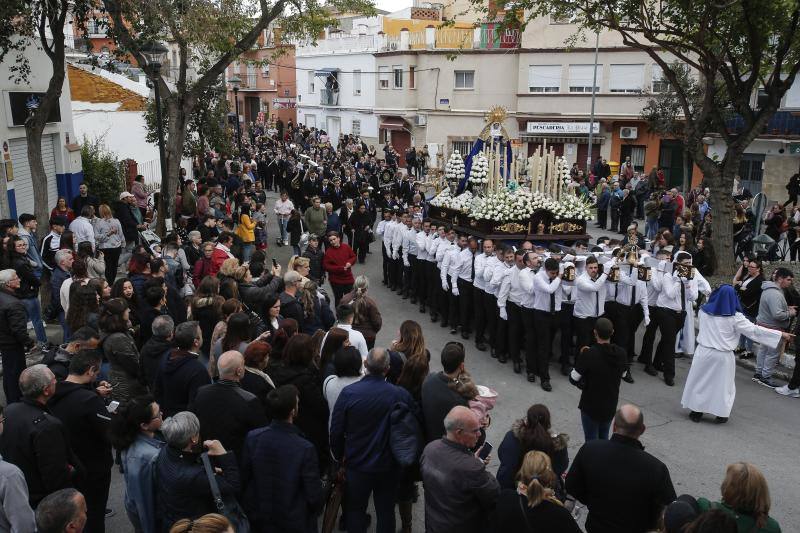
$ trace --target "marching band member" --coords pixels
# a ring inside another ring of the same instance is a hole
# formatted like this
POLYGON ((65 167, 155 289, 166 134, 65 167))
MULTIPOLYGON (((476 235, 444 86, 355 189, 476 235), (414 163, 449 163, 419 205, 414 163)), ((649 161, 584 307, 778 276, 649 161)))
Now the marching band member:
POLYGON ((427 295, 427 278, 429 274, 429 265, 427 247, 427 241, 432 229, 431 223, 429 219, 423 219, 422 224, 422 231, 416 232, 417 257, 416 266, 417 272, 413 274, 414 284, 414 293, 419 303, 419 309, 421 313, 425 313, 426 309, 427 295))
MULTIPOLYGON (((526 358, 526 372, 528 381, 532 384, 535 380, 539 347, 535 335, 537 330, 534 312, 534 277, 540 266, 540 258, 537 252, 528 251, 524 257, 525 268, 519 274, 519 281, 522 292, 522 297, 520 301, 521 315, 523 327, 524 342, 526 358)), ((551 390, 548 383, 542 387, 546 390, 551 390)))
POLYGON ((436 258, 439 245, 446 240, 446 226, 440 226, 437 228, 433 229, 426 239, 426 249, 428 257, 428 277, 427 286, 428 290, 427 299, 427 303, 430 310, 431 322, 436 323, 439 318, 439 293, 440 289, 438 264, 436 258))
POLYGON ((459 323, 461 330, 461 335, 464 340, 469 339, 471 332, 471 319, 473 312, 471 307, 473 304, 474 276, 474 269, 475 255, 477 251, 478 242, 475 237, 470 236, 467 240, 467 245, 459 252, 458 259, 458 269, 456 273, 456 288, 458 292, 457 298, 459 315, 459 323))
MULTIPOLYGON (((684 325, 677 337, 675 349, 676 354, 683 354, 687 356, 693 355, 695 350, 695 316, 693 311, 689 308, 684 325)), ((711 294, 711 286, 698 270, 694 268, 694 277, 697 284, 698 292, 708 296, 711 294)))
POLYGON ((449 317, 450 333, 455 335, 458 331, 459 321, 459 288, 457 283, 458 277, 461 267, 461 253, 467 246, 467 235, 458 235, 455 241, 456 246, 445 254, 442 265, 443 275, 446 270, 448 284, 450 289, 448 294, 449 310, 448 315, 449 317))
POLYGON ((416 304, 417 300, 417 294, 415 280, 418 269, 417 265, 418 259, 417 234, 421 231, 422 219, 409 216, 410 222, 403 234, 403 241, 401 247, 403 270, 403 299, 411 299, 411 304, 416 304))
POLYGON ((572 255, 564 255, 563 269, 566 275, 568 269, 572 269, 571 276, 573 276, 571 280, 564 278, 560 284, 561 292, 561 309, 558 315, 558 327, 561 337, 561 354, 559 360, 561 367, 561 375, 568 376, 572 367, 574 348, 573 340, 574 338, 574 299, 576 266, 573 260, 578 260, 572 255))
POLYGON ((521 272, 528 268, 525 263, 527 252, 520 248, 514 253, 515 266, 504 280, 498 296, 498 306, 501 310, 501 318, 508 320, 508 353, 512 360, 515 373, 521 373, 521 363, 520 356, 522 336, 524 335, 522 312, 522 303, 528 296, 522 285, 520 278, 521 272))
POLYGON ((436 259, 439 270, 439 275, 440 281, 439 285, 441 289, 438 293, 438 310, 441 315, 441 327, 447 327, 448 323, 448 319, 452 319, 449 313, 449 298, 451 287, 449 283, 447 267, 450 265, 443 265, 444 257, 449 256, 449 252, 456 247, 455 240, 456 235, 455 230, 448 226, 446 229, 446 237, 439 245, 436 251, 436 259))
POLYGON ((396 221, 392 235, 391 247, 392 271, 394 282, 393 289, 399 293, 403 293, 404 288, 403 271, 403 263, 401 257, 404 234, 410 226, 410 215, 404 212, 397 214, 396 221))
MULTIPOLYGON (((535 373, 540 377, 542 389, 548 392, 552 390, 549 374, 549 362, 552 352, 553 333, 556 328, 561 307, 561 298, 563 293, 561 287, 561 278, 559 274, 559 262, 551 257, 544 261, 544 268, 539 270, 533 277, 534 313, 535 332, 538 339, 538 347, 536 359, 535 373)), ((533 370, 529 366, 528 373, 533 370)))
MULTIPOLYGON (((651 265, 651 280, 646 283, 647 289, 647 302, 650 319, 650 324, 646 326, 645 333, 643 338, 640 352, 637 361, 645 365, 645 373, 654 376, 658 375, 658 370, 654 367, 653 350, 656 332, 660 329, 660 320, 659 309, 657 305, 658 298, 661 290, 661 280, 663 276, 662 270, 658 265, 665 265, 668 261, 671 253, 667 250, 660 250, 655 257, 656 262, 651 265)), ((652 261, 652 258, 647 259, 652 261)))
POLYGON ((576 333, 576 344, 578 352, 585 346, 590 346, 592 342, 592 334, 595 322, 604 312, 606 290, 607 272, 600 273, 599 264, 597 258, 589 255, 586 260, 585 272, 578 277, 575 283, 574 325, 576 333))
MULTIPOLYGON (((634 249, 628 252, 630 256, 627 265, 620 266, 621 274, 621 281, 618 285, 615 300, 619 321, 615 322, 614 333, 612 338, 614 343, 625 349, 630 363, 635 352, 635 333, 643 319, 646 327, 650 322, 650 316, 647 297, 648 293, 646 282, 639 279, 639 273, 637 261, 638 252, 634 249)), ((629 383, 634 383, 629 367, 622 379, 629 383)))

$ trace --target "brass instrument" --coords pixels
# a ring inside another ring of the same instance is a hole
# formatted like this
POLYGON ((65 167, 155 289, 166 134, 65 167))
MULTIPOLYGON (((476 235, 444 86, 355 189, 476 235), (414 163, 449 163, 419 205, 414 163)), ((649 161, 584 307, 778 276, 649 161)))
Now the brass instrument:
POLYGON ((688 265, 680 263, 673 263, 673 273, 677 273, 679 277, 689 280, 693 280, 694 276, 695 269, 692 265, 688 265))
POLYGON ((562 280, 567 281, 575 281, 576 277, 576 271, 575 266, 570 265, 565 267, 563 272, 561 276, 562 280))

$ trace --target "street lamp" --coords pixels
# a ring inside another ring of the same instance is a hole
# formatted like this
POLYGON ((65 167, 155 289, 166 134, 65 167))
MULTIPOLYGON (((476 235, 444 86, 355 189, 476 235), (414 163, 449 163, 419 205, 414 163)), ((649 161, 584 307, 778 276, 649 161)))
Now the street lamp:
POLYGON ((239 88, 241 84, 241 79, 235 75, 228 79, 228 82, 231 86, 233 90, 234 94, 235 106, 236 122, 236 126, 237 148, 241 155, 241 135, 239 115, 239 107, 238 94, 239 88))
POLYGON ((159 212, 159 231, 163 234, 166 228, 166 219, 169 215, 169 211, 171 192, 169 188, 169 181, 164 178, 167 174, 163 125, 161 108, 160 87, 160 72, 162 64, 169 50, 159 42, 148 42, 139 49, 146 61, 146 72, 150 74, 154 89, 158 140, 161 171, 161 188, 160 192, 161 204, 158 208, 159 212))

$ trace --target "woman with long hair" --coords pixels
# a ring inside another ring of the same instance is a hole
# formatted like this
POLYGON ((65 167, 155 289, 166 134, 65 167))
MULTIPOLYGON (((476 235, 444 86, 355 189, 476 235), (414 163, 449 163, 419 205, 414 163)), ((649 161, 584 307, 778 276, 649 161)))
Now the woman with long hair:
POLYGON ((222 316, 221 308, 226 299, 220 295, 220 283, 218 278, 210 276, 206 276, 199 285, 191 301, 190 308, 190 313, 191 319, 199 322, 203 338, 202 350, 204 358, 207 360, 210 354, 211 340, 215 326, 222 316))
POLYGON ((160 429, 162 421, 161 409, 152 396, 146 395, 133 398, 125 405, 121 405, 111 419, 109 426, 111 444, 115 449, 121 452, 121 467, 124 473, 125 489, 125 506, 128 517, 137 532, 154 532, 159 530, 159 521, 155 503, 157 488, 155 473, 155 461, 165 442, 156 438, 156 432, 160 429))
POLYGON ((105 262, 105 276, 109 283, 114 283, 118 270, 118 264, 122 250, 126 245, 126 243, 120 221, 114 217, 109 206, 102 203, 99 207, 99 215, 94 221, 94 225, 95 240, 98 250, 102 250, 102 256, 105 262))
POLYGON ((693 256, 693 264, 702 275, 706 277, 711 276, 714 274, 716 262, 715 256, 711 240, 704 237, 701 237, 696 240, 695 249, 693 256))
MULTIPOLYGON (((745 258, 738 270, 733 280, 733 286, 736 291, 742 307, 742 312, 751 322, 755 322, 756 318, 758 314, 763 282, 765 281, 762 262, 758 259, 753 259, 745 258)), ((749 358, 754 357, 753 341, 746 336, 742 336, 736 352, 742 354, 742 358, 749 358)))
POLYGON ((70 297, 70 304, 66 319, 67 325, 71 331, 75 331, 84 326, 89 326, 98 330, 98 314, 100 306, 100 297, 95 288, 90 285, 82 285, 75 288, 70 297))
POLYGON ((677 245, 673 247, 673 251, 672 255, 674 259, 678 252, 686 252, 690 254, 693 258, 696 251, 694 244, 694 240, 690 232, 682 232, 678 238, 677 245))
POLYGON ((59 245, 60 249, 65 249, 75 252, 74 233, 70 230, 65 230, 61 236, 59 245))
POLYGON ((76 217, 74 212, 67 204, 66 197, 58 197, 56 206, 51 210, 50 217, 51 220, 58 216, 65 217, 69 225, 76 217))
POLYGON ((6 245, 6 253, 12 268, 16 271, 21 283, 15 292, 20 299, 34 328, 38 345, 43 346, 47 344, 48 340, 41 314, 41 306, 39 298, 39 291, 41 284, 40 279, 35 275, 34 264, 27 255, 28 249, 28 241, 17 235, 11 235, 6 245))
POLYGON ((325 378, 323 382, 323 393, 326 399, 329 409, 329 413, 332 417, 334 407, 341 391, 347 386, 360 380, 362 376, 361 372, 363 363, 360 355, 357 349, 351 346, 347 346, 341 345, 332 358, 333 373, 325 378))
POLYGON ((227 299, 223 304, 221 308, 221 317, 214 328, 212 335, 211 344, 212 348, 216 343, 216 342, 224 337, 227 329, 227 321, 232 314, 241 312, 242 310, 241 302, 234 299, 227 299))
POLYGON ((100 303, 107 301, 111 296, 111 286, 105 278, 97 278, 89 281, 88 285, 94 289, 97 293, 100 299, 100 303))
POLYGON ((103 304, 98 323, 101 335, 101 344, 104 357, 110 364, 109 381, 113 383, 112 399, 124 404, 134 397, 147 394, 147 388, 143 383, 138 351, 134 340, 129 331, 130 325, 129 321, 130 311, 126 302, 122 299, 114 298, 103 304))
POLYGON ((266 310, 265 324, 267 327, 267 331, 270 331, 274 335, 277 330, 278 330, 280 321, 284 318, 280 314, 281 305, 278 293, 272 293, 266 297, 262 308, 266 310))
POLYGON ((138 298, 133 285, 129 279, 125 278, 119 278, 112 284, 110 298, 123 298, 131 311, 130 316, 131 326, 137 336, 140 324, 138 316, 139 310, 138 298))
POLYGON ((245 373, 240 382, 242 388, 258 397, 265 409, 267 408, 267 396, 269 392, 275 389, 275 385, 271 377, 267 374, 266 370, 269 360, 270 353, 272 348, 270 344, 262 340, 255 340, 248 345, 243 354, 245 363, 245 373))
POLYGON ((283 364, 283 352, 290 339, 298 333, 299 326, 296 320, 291 318, 285 318, 279 321, 279 328, 272 334, 270 338, 272 342, 272 350, 269 365, 270 369, 283 364))
POLYGON ((131 282, 138 297, 143 298, 144 285, 151 273, 150 266, 150 257, 144 254, 133 252, 128 264, 128 278, 131 282))
POLYGON ((335 318, 329 306, 323 303, 318 295, 318 287, 313 281, 309 280, 304 284, 302 289, 299 294, 300 300, 304 310, 303 333, 313 335, 319 330, 328 330, 335 322, 335 318))
POLYGON ((566 470, 569 463, 568 447, 568 436, 564 434, 557 434, 551 430, 551 416, 548 408, 541 404, 533 404, 528 410, 525 417, 514 422, 510 431, 507 432, 498 450, 498 456, 500 463, 497 474, 497 479, 502 488, 513 488, 515 476, 525 455, 532 450, 543 452, 551 458, 554 470, 559 478, 566 470))
POLYGON ((324 340, 320 351, 319 368, 321 376, 323 380, 335 373, 334 356, 343 346, 350 346, 348 332, 343 329, 336 327, 332 327, 328 332, 324 340))
POLYGON ((85 241, 78 244, 77 257, 83 259, 87 264, 87 270, 89 278, 93 279, 98 278, 105 277, 105 270, 106 266, 103 257, 102 252, 98 250, 98 257, 95 257, 95 253, 90 242, 85 241))
POLYGON ((416 322, 412 320, 405 320, 401 325, 398 331, 398 337, 390 344, 390 368, 387 374, 387 379, 390 383, 397 384, 405 363, 411 359, 416 358, 424 358, 428 364, 430 361, 430 353, 425 346, 425 342, 420 325, 416 322))
POLYGON ((775 533, 780 531, 780 526, 769 514, 771 503, 769 488, 763 473, 751 463, 739 462, 728 465, 725 478, 721 485, 721 502, 712 502, 705 498, 698 498, 697 502, 701 512, 716 509, 722 510, 735 518, 739 531, 743 532, 766 533, 775 533))
POLYGON ((242 260, 248 263, 255 248, 255 230, 256 224, 251 218, 250 206, 249 203, 242 203, 239 208, 239 218, 236 230, 236 234, 241 238, 242 242, 241 250, 242 252, 242 260))
POLYGON ((244 313, 238 312, 231 315, 228 320, 225 335, 212 346, 211 351, 211 356, 209 362, 209 369, 212 370, 213 374, 217 374, 216 369, 216 362, 223 353, 233 350, 243 353, 251 340, 250 324, 248 315, 244 313))
POLYGON ((550 457, 546 453, 539 451, 529 451, 524 456, 519 471, 515 476, 516 487, 506 488, 500 494, 491 522, 495 531, 550 531, 562 533, 578 533, 582 531, 570 513, 556 496, 559 480, 558 475, 552 470, 550 457))
POLYGON ((382 317, 379 309, 374 300, 367 295, 369 284, 368 276, 360 275, 355 280, 353 290, 342 297, 340 304, 348 304, 352 305, 354 313, 354 317, 352 325, 353 329, 361 332, 365 338, 368 350, 374 347, 376 337, 382 326, 382 317))

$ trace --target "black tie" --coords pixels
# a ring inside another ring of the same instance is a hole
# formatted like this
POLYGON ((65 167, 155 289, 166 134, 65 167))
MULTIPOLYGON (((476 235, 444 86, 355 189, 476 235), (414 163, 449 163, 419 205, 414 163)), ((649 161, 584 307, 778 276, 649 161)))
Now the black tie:
MULTIPOLYGON (((630 304, 631 307, 635 305, 636 303, 636 281, 634 281, 634 283, 632 287, 632 294, 630 304)), ((632 276, 632 265, 630 271, 629 275, 632 276)))
POLYGON ((686 302, 685 295, 686 297, 685 289, 686 291, 685 286, 683 280, 680 280, 681 284, 681 312, 684 313, 686 312, 686 302))
POLYGON ((597 292, 595 292, 596 299, 595 312, 595 317, 599 317, 599 291, 597 292))
MULTIPOLYGON (((555 311, 556 297, 555 292, 551 292, 550 295, 550 313, 554 315, 555 311)), ((551 278, 550 283, 554 282, 551 278)))
POLYGON ((474 267, 475 259, 475 255, 473 252, 472 256, 471 271, 471 281, 474 282, 474 267))

